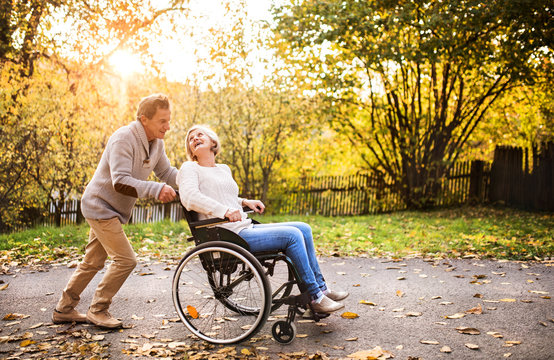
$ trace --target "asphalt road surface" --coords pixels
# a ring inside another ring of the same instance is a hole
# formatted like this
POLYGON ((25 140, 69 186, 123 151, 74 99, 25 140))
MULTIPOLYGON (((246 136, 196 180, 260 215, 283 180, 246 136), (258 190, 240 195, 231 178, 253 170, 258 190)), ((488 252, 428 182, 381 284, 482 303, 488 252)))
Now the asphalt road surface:
MULTIPOLYGON (((348 290, 351 294, 344 302, 346 307, 318 324, 297 318, 297 337, 290 345, 281 345, 271 338, 271 325, 286 309, 279 309, 252 340, 234 346, 210 346, 192 336, 181 322, 177 322, 171 295, 171 284, 176 262, 155 262, 142 260, 114 299, 110 312, 124 322, 125 329, 108 332, 88 324, 52 325, 51 314, 63 288, 74 270, 66 264, 54 264, 41 271, 32 270, 27 267, 12 267, 0 279, 0 316, 5 317, 0 323, 0 358, 89 358, 93 355, 102 358, 123 359, 157 357, 176 358, 190 356, 199 358, 218 357, 270 358, 306 358, 315 354, 314 358, 347 359, 354 353, 379 348, 386 352, 383 358, 392 354, 395 359, 554 359, 554 303, 550 298, 554 291, 553 262, 504 262, 474 259, 438 260, 408 259, 396 261, 379 258, 321 258, 321 268, 331 288, 348 290), (352 319, 340 316, 346 311, 358 316, 352 319)), ((83 294, 78 310, 85 313, 95 287, 105 271, 101 271, 93 280, 83 294)))

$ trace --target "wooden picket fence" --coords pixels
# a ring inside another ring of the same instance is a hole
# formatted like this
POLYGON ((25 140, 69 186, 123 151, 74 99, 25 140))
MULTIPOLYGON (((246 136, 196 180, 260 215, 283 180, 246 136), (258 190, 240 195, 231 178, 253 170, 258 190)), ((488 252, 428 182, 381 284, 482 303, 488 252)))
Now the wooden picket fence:
POLYGON ((540 150, 537 146, 530 149, 502 146, 496 148, 491 173, 490 201, 524 209, 554 212, 554 142, 541 144, 540 150))
MULTIPOLYGON (((274 213, 284 214, 315 214, 329 216, 370 214, 402 210, 406 207, 400 195, 392 190, 390 178, 381 179, 371 174, 357 174, 345 176, 330 176, 301 178, 296 181, 288 183, 284 182, 270 197, 271 208, 274 213)), ((472 201, 481 202, 486 199, 489 169, 487 164, 481 161, 468 162, 470 161, 455 163, 443 181, 439 195, 435 202, 436 206, 448 206, 462 204, 472 201)))
MULTIPOLYGON (((436 206, 449 206, 470 203, 497 203, 531 210, 554 211, 554 143, 547 143, 529 150, 515 147, 497 147, 492 164, 481 161, 459 162, 454 165, 441 184, 441 192, 435 202, 436 206)), ((370 214, 402 210, 406 208, 399 194, 391 190, 389 179, 380 179, 372 174, 359 174, 336 176, 308 177, 285 182, 273 188, 267 204, 269 212, 276 214, 314 214, 332 216, 370 214)), ((183 218, 182 206, 176 201, 168 204, 151 203, 138 204, 133 210, 130 223, 155 222, 166 219, 178 221, 183 218)), ((37 220, 36 226, 40 224, 55 226, 58 222, 62 225, 79 223, 84 220, 81 214, 79 200, 71 200, 63 203, 61 212, 56 220, 53 204, 49 204, 49 215, 37 220)))

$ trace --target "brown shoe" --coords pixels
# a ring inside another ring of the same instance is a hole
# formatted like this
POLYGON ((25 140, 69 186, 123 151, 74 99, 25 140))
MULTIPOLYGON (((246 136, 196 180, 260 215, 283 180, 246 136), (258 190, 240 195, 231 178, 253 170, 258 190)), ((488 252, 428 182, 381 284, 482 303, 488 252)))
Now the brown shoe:
POLYGON ((100 327, 112 329, 122 327, 122 322, 114 318, 107 310, 95 313, 94 313, 89 309, 86 316, 87 320, 93 324, 100 327))
POLYGON ((67 323, 75 322, 78 323, 83 323, 87 322, 87 318, 85 314, 80 313, 74 309, 69 312, 64 313, 60 312, 55 309, 52 315, 52 321, 54 324, 67 323))
POLYGON ((311 304, 312 311, 316 312, 317 313, 331 313, 341 309, 344 308, 344 305, 340 303, 334 301, 324 295, 322 300, 319 303, 315 303, 315 302, 311 304))
POLYGON ((329 290, 325 295, 329 298, 334 301, 340 301, 348 297, 349 295, 349 293, 345 291, 335 291, 329 290))

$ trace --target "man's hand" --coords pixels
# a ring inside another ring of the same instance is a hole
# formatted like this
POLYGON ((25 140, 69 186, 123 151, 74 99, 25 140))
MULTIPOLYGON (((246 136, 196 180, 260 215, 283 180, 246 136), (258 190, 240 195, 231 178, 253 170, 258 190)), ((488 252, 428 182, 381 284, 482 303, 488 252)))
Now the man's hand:
POLYGON ((228 209, 226 213, 225 212, 225 216, 230 222, 234 222, 242 220, 240 211, 236 209, 228 209))
POLYGON ((176 193, 173 188, 167 185, 164 185, 159 195, 159 200, 164 203, 169 202, 174 200, 176 196, 176 193))
POLYGON ((262 214, 265 209, 265 205, 259 200, 252 200, 244 199, 243 201, 243 205, 248 207, 257 213, 258 213, 262 214))

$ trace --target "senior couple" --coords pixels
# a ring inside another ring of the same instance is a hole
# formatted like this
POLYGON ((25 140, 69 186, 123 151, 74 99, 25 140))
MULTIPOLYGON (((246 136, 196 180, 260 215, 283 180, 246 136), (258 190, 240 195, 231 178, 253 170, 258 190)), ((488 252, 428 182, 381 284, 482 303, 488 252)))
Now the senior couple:
POLYGON ((119 328, 123 323, 111 315, 108 310, 113 298, 137 264, 134 251, 122 228, 129 220, 133 206, 138 198, 153 198, 163 202, 173 201, 176 196, 175 187, 180 190, 180 200, 187 209, 196 211, 204 218, 212 217, 227 218, 230 222, 219 226, 224 227, 238 234, 246 240, 252 251, 273 251, 284 250, 294 263, 312 298, 312 309, 317 312, 331 313, 344 307, 339 301, 347 297, 349 293, 330 290, 325 283, 317 261, 311 229, 307 224, 299 222, 271 224, 253 224, 241 208, 245 206, 259 213, 263 213, 265 206, 261 201, 240 198, 238 185, 232 178, 230 167, 215 162, 221 147, 218 136, 207 127, 193 126, 185 137, 188 161, 184 163, 179 171, 171 166, 165 151, 163 139, 170 126, 171 111, 167 95, 154 94, 140 100, 135 121, 115 131, 108 142, 93 177, 87 186, 82 197, 82 212, 91 228, 83 259, 69 280, 52 314, 53 323, 76 322, 89 322, 104 328, 119 328), (92 279, 103 268, 108 255, 113 260, 97 287, 86 315, 75 310, 81 294, 92 279), (147 180, 152 171, 161 182, 147 180))

